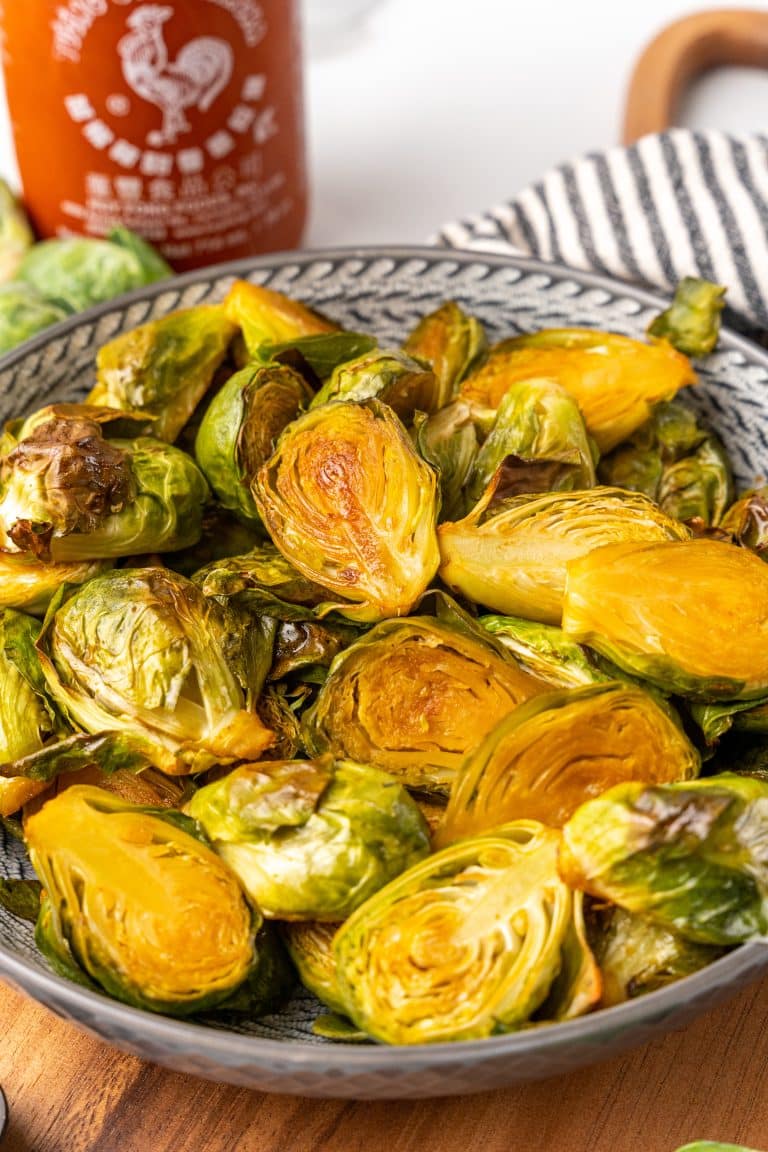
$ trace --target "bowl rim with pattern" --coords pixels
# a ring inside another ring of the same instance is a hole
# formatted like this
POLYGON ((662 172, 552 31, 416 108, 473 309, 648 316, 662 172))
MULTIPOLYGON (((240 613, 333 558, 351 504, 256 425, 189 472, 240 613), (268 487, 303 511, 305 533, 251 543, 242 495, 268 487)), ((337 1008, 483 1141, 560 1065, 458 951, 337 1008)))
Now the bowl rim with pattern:
MULTIPOLYGON (((265 1091, 335 1098, 415 1098, 475 1092, 560 1074, 609 1057, 684 1023, 758 976, 768 965, 768 947, 759 941, 742 945, 698 972, 640 998, 572 1020, 475 1041, 394 1047, 377 1045, 323 1044, 301 1040, 264 1038, 141 1011, 70 982, 25 959, 10 944, 0 922, 0 978, 82 1028, 124 1050, 180 1071, 265 1091)), ((0 359, 0 412, 15 371, 60 340, 79 333, 90 350, 96 324, 114 312, 125 322, 115 332, 142 322, 131 317, 136 305, 178 295, 198 285, 224 290, 236 276, 266 282, 273 276, 316 266, 319 281, 338 267, 381 263, 381 277, 407 265, 428 275, 443 266, 442 296, 451 295, 451 280, 460 274, 481 279, 497 270, 543 278, 542 283, 572 286, 638 305, 626 312, 628 319, 645 310, 661 311, 668 303, 661 295, 596 274, 525 258, 447 248, 375 245, 276 253, 202 269, 134 291, 52 326, 0 359)), ((721 344, 761 369, 768 382, 768 353, 741 335, 724 328, 721 344)), ((428 310, 413 296, 413 320, 428 310)), ((571 324, 580 324, 577 300, 572 309, 571 324)), ((764 410, 768 425, 768 391, 764 410)))

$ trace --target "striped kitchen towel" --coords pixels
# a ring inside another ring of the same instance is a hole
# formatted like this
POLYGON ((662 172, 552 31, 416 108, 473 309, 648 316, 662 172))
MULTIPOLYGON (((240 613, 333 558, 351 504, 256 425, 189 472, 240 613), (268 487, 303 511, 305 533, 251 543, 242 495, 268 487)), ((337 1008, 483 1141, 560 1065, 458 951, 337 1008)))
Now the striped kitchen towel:
POLYGON ((445 246, 494 252, 525 254, 668 291, 685 275, 695 275, 727 286, 731 321, 753 335, 768 332, 768 136, 736 137, 719 132, 676 129, 642 138, 636 144, 593 153, 553 169, 513 199, 487 211, 445 226, 434 241, 445 246))

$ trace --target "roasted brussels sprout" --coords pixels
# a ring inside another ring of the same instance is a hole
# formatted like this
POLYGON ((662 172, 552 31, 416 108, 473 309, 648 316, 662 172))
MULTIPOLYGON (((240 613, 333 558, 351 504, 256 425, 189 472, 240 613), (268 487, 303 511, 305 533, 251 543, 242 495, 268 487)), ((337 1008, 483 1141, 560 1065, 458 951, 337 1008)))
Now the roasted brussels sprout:
MULTIPOLYGON (((447 848, 410 869, 370 899, 339 929, 334 944, 339 984, 348 1016, 363 1030, 382 1042, 407 1044, 479 1038, 520 1028, 542 1007, 563 965, 563 951, 579 900, 558 877, 556 862, 559 834, 532 821, 520 821, 447 848)), ((571 1015, 572 1004, 583 1012, 587 1007, 578 987, 571 987, 570 1003, 560 1000, 560 1019, 571 1015)), ((586 976, 594 994, 600 995, 590 971, 586 976)))
POLYGON ((254 493, 260 516, 280 551, 304 576, 326 587, 331 594, 355 603, 333 604, 344 616, 364 622, 407 614, 433 578, 439 561, 435 529, 437 498, 435 473, 417 456, 400 421, 387 406, 371 400, 365 404, 330 403, 306 413, 286 429, 271 460, 259 471, 254 493))
POLYGON ((312 401, 311 407, 315 408, 331 401, 360 402, 375 399, 391 407, 406 424, 411 422, 416 411, 430 413, 440 408, 440 393, 438 380, 433 371, 398 350, 376 350, 338 366, 312 401))
POLYGON ((652 919, 662 926, 700 943, 727 946, 764 935, 768 926, 768 870, 765 847, 768 825, 768 782, 726 773, 715 777, 653 787, 640 782, 620 784, 581 806, 564 827, 559 869, 566 883, 652 919))
POLYGON ((470 747, 453 785, 438 843, 444 845, 462 837, 480 834, 512 819, 534 819, 553 827, 561 827, 584 801, 598 795, 613 785, 626 780, 663 783, 696 777, 700 766, 699 756, 688 740, 673 710, 632 685, 612 682, 541 695, 515 709, 491 729, 479 745, 470 747))
POLYGON ((259 347, 258 356, 262 362, 276 361, 295 368, 309 379, 310 384, 318 384, 329 377, 337 367, 373 351, 379 342, 373 337, 359 333, 340 331, 299 337, 277 342, 266 342, 259 347))
POLYGON ((34 560, 22 554, 0 553, 0 609, 13 608, 39 616, 44 615, 53 597, 63 585, 72 588, 85 584, 94 577, 108 570, 112 563, 104 560, 63 563, 59 564, 34 560))
POLYGON ((657 405, 651 418, 628 439, 600 462, 599 473, 602 482, 643 493, 656 501, 668 515, 684 521, 698 519, 706 526, 719 524, 723 514, 733 498, 733 488, 730 464, 719 438, 701 426, 691 410, 676 401, 657 405))
POLYGON ((768 548, 768 486, 747 493, 728 508, 720 522, 720 527, 731 535, 734 542, 752 550, 760 557, 764 557, 768 548))
POLYGON ((422 413, 417 413, 414 419, 414 441, 421 457, 436 470, 439 478, 441 496, 440 505, 440 520, 452 520, 464 514, 463 488, 471 472, 479 445, 473 409, 465 401, 457 400, 428 417, 422 413))
POLYGON ((26 213, 6 181, 0 179, 0 284, 13 279, 25 252, 34 244, 34 236, 26 213))
POLYGON ((479 320, 463 312, 455 301, 446 301, 431 313, 423 317, 406 339, 402 349, 409 355, 429 364, 438 380, 439 390, 437 408, 443 408, 455 395, 461 382, 483 357, 487 350, 487 338, 483 327, 479 320))
POLYGON ((26 821, 26 837, 31 860, 48 896, 38 922, 37 943, 60 970, 68 963, 117 998, 140 1008, 182 1016, 220 1005, 247 980, 257 962, 253 934, 259 923, 233 874, 195 834, 195 824, 179 814, 137 807, 96 788, 81 786, 67 789, 26 821))
POLYGON ((418 808, 398 782, 385 773, 347 761, 319 760, 245 764, 221 779, 198 790, 185 810, 202 825, 219 855, 239 877, 247 893, 266 917, 287 920, 337 921, 343 919, 381 887, 429 852, 429 832, 418 808))
POLYGON ((465 754, 519 703, 547 688, 498 654, 491 644, 430 617, 411 617, 406 620, 382 622, 336 658, 314 706, 304 715, 303 727, 306 743, 316 754, 328 752, 387 770, 411 787, 447 793, 465 754))
POLYGON ((0 463, 0 544, 5 552, 62 564, 172 550, 190 545, 200 538, 204 503, 209 495, 206 482, 192 460, 181 451, 149 436, 130 440, 106 440, 99 422, 83 417, 53 419, 37 425, 0 463))
POLYGON ((476 456, 466 487, 467 508, 471 508, 478 502, 500 465, 518 463, 525 468, 532 463, 539 465, 550 464, 559 466, 554 485, 529 483, 527 491, 588 489, 596 484, 592 453, 582 417, 576 402, 561 385, 547 379, 531 379, 513 383, 500 401, 492 428, 476 456))
POLYGON ((256 715, 244 711, 245 695, 238 678, 247 683, 266 675, 272 650, 260 651, 261 637, 249 620, 209 600, 187 579, 169 570, 149 567, 111 572, 96 578, 59 608, 53 603, 39 645, 40 659, 49 690, 66 715, 87 732, 114 730, 134 736, 154 766, 173 775, 202 770, 216 762, 259 757, 273 739, 256 715))
POLYGON ((234 555, 214 562, 195 573, 194 580, 201 588, 205 596, 226 600, 230 599, 256 613, 261 613, 283 620, 313 618, 313 610, 327 598, 327 590, 305 577, 285 559, 271 543, 263 542, 241 556, 234 555))
POLYGON ((31 285, 16 281, 0 284, 0 353, 7 352, 44 329, 67 318, 71 313, 61 302, 48 299, 42 295, 31 285))
POLYGON ((224 310, 230 322, 241 330, 248 358, 252 360, 259 358, 261 348, 266 343, 288 342, 298 337, 337 332, 339 326, 314 312, 298 301, 293 300, 279 292, 245 281, 235 281, 224 302, 224 310))
POLYGON ((276 442, 283 430, 310 400, 311 393, 303 379, 289 367, 276 364, 252 365, 233 375, 214 398, 201 422, 195 442, 195 457, 222 505, 247 522, 260 522, 251 491, 251 485, 259 470, 271 456, 276 442))
POLYGON ((332 1011, 344 1016, 346 1012, 345 1003, 338 988, 333 941, 339 925, 335 923, 309 922, 286 923, 280 927, 287 948, 299 974, 302 984, 332 1011))
POLYGON ((720 315, 724 306, 726 288, 710 282, 692 277, 684 277, 677 285, 671 306, 653 319, 647 330, 648 337, 655 339, 665 340, 680 352, 695 357, 710 355, 716 346, 720 327, 720 315))
POLYGON ((438 530, 441 559, 440 577, 451 589, 495 611, 552 624, 560 624, 568 563, 612 541, 660 541, 685 540, 690 534, 686 528, 663 513, 654 503, 642 495, 617 489, 599 487, 580 491, 548 493, 533 497, 516 497, 501 503, 496 513, 491 506, 486 514, 487 498, 459 523, 443 523, 438 530))
POLYGON ((673 543, 643 543, 637 541, 609 544, 569 563, 562 622, 566 635, 597 650, 624 670, 657 685, 662 691, 689 696, 707 701, 756 698, 768 694, 768 569, 754 554, 730 544, 703 538, 673 543))
POLYGON ((171 444, 177 437, 213 381, 215 373, 225 358, 236 329, 226 316, 222 306, 199 306, 171 313, 123 334, 100 348, 97 359, 97 381, 88 398, 90 404, 123 409, 140 409, 154 416, 153 435, 171 444))
POLYGON ((506 648, 526 671, 550 684, 568 688, 575 688, 620 678, 619 670, 609 662, 567 637, 559 627, 512 616, 489 615, 480 618, 479 622, 487 632, 506 648))
POLYGON ((463 398, 496 409, 510 386, 517 381, 538 378, 554 379, 571 394, 579 406, 589 433, 594 439, 601 454, 609 452, 649 418, 652 406, 662 400, 669 400, 684 386, 696 383, 696 376, 688 359, 666 342, 647 345, 624 336, 585 329, 549 329, 507 340, 493 347, 485 364, 465 380, 461 390, 463 398))
MULTIPOLYGON (((360 634, 359 629, 350 624, 341 624, 309 620, 286 620, 280 622, 275 635, 273 660, 269 675, 269 680, 278 681, 301 670, 303 679, 315 679, 319 670, 329 668, 337 655, 357 640, 360 634)), ((320 682, 324 681, 325 676, 320 676, 320 682)))
POLYGON ((602 989, 601 1006, 608 1007, 653 991, 695 972, 711 963, 723 954, 723 948, 692 941, 649 920, 611 904, 596 909, 591 918, 590 942, 602 974, 602 989))

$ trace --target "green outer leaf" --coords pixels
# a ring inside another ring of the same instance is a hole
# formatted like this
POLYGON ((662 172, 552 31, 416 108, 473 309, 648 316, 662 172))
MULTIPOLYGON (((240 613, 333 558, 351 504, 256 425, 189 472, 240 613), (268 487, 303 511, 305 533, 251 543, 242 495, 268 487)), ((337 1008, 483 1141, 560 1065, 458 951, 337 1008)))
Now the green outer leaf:
POLYGON ((665 339, 679 351, 690 356, 707 356, 714 350, 719 335, 720 317, 725 301, 726 288, 706 280, 685 276, 677 285, 671 306, 652 320, 647 329, 648 336, 657 339, 665 339))
POLYGON ((144 276, 143 283, 149 284, 173 275, 173 270, 160 254, 153 246, 140 236, 126 227, 120 225, 112 228, 106 238, 112 243, 130 251, 135 258, 144 276))
POLYGON ((432 370, 398 350, 376 349, 352 361, 339 365, 311 402, 309 407, 313 409, 332 401, 360 403, 374 399, 389 406, 406 424, 411 421, 416 411, 434 412, 439 406, 439 384, 432 370))
POLYGON ((366 1033, 356 1027, 346 1016, 332 1012, 320 1014, 312 1024, 312 1033, 324 1039, 348 1043, 370 1043, 371 1039, 366 1033))
POLYGON ((139 772, 150 766, 151 761, 144 752, 145 740, 132 738, 130 734, 122 732, 103 732, 95 736, 79 734, 49 745, 12 762, 0 764, 0 778, 13 778, 22 777, 33 781, 48 782, 56 779, 59 775, 78 771, 94 765, 107 775, 120 771, 139 772))
POLYGON ((438 408, 442 408, 455 396, 462 381, 477 365, 487 353, 488 344, 484 328, 478 319, 463 312, 455 301, 446 301, 435 310, 421 319, 406 339, 403 349, 407 354, 430 365, 439 382, 440 392, 438 408))
POLYGON ((327 598, 327 590, 305 577, 293 567, 270 542, 262 542, 244 555, 233 555, 211 563, 194 574, 193 581, 202 589, 204 596, 224 600, 232 600, 238 605, 258 615, 266 614, 280 621, 314 621, 318 615, 315 610, 327 598))
POLYGON ((377 348, 378 342, 374 336, 355 332, 341 331, 340 332, 320 333, 277 342, 268 340, 258 348, 258 358, 262 361, 278 360, 283 353, 296 351, 304 359, 319 380, 326 380, 338 366, 367 354, 377 348))
POLYGON ((526 670, 548 682, 570 688, 618 679, 611 667, 598 663, 599 658, 591 656, 588 649, 567 637, 559 627, 540 623, 519 617, 496 615, 487 615, 479 618, 479 623, 507 649, 526 670))
POLYGON ((464 510, 462 490, 471 471, 478 449, 479 443, 472 406, 461 400, 457 400, 429 416, 424 413, 416 413, 414 417, 414 438, 417 449, 422 458, 437 471, 440 483, 441 497, 440 520, 452 520, 461 515, 464 510))
POLYGON ((299 922, 294 924, 286 923, 280 926, 283 940, 299 974, 302 984, 333 1012, 343 1017, 346 1013, 345 1002, 338 987, 333 942, 338 925, 334 923, 299 922))

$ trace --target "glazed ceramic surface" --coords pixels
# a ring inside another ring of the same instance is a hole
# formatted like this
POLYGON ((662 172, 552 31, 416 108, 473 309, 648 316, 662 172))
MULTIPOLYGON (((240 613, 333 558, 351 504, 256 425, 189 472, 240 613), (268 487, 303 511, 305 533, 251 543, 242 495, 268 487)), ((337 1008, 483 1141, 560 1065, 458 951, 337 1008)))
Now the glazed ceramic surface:
MULTIPOLYGON (((0 910, 0 977, 82 1027, 125 1050, 181 1071, 266 1091, 330 1097, 411 1098, 468 1093, 559 1074, 612 1055, 686 1021, 749 980, 768 964, 768 945, 745 945, 693 976, 645 997, 577 1020, 475 1042, 394 1048, 327 1042, 312 1035, 311 1025, 321 1006, 308 993, 297 993, 281 1013, 248 1023, 181 1022, 139 1011, 55 977, 34 947, 32 927, 0 910)), ((454 299, 484 322, 492 339, 543 327, 590 326, 641 337, 650 318, 666 303, 649 294, 590 275, 528 261, 426 249, 377 249, 278 255, 192 274, 126 297, 54 327, 0 361, 0 419, 25 414, 48 402, 82 399, 92 385, 96 350, 119 333, 176 309, 220 300, 236 276, 294 295, 352 329, 375 332, 382 341, 401 341, 418 318, 446 299, 454 299)), ((725 332, 716 351, 700 369, 701 385, 686 395, 724 439, 735 466, 737 486, 747 487, 768 470, 768 355, 744 339, 725 332)), ((2 844, 0 871, 8 876, 33 875, 20 844, 6 838, 2 844)))

